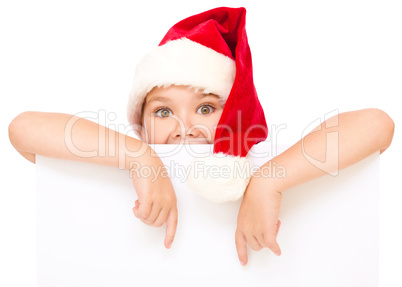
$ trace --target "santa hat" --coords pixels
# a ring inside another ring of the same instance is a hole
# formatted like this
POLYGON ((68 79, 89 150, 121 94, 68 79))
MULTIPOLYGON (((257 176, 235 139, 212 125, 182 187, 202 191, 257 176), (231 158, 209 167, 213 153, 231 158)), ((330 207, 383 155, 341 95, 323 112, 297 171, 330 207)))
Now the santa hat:
POLYGON ((216 129, 212 154, 199 158, 194 158, 191 163, 193 169, 186 182, 190 187, 201 195, 214 202, 234 201, 242 197, 252 175, 251 163, 247 156, 252 146, 267 139, 268 131, 263 110, 257 96, 253 81, 252 59, 245 28, 245 20, 246 12, 245 8, 237 8, 219 7, 187 18, 174 25, 167 33, 160 43, 158 47, 145 56, 137 65, 132 91, 129 98, 128 109, 128 119, 131 124, 140 125, 141 121, 142 105, 147 94, 155 87, 175 85, 185 85, 200 89, 205 93, 212 93, 220 96, 225 103, 224 109, 216 129), (208 172, 213 165, 214 172, 208 172))

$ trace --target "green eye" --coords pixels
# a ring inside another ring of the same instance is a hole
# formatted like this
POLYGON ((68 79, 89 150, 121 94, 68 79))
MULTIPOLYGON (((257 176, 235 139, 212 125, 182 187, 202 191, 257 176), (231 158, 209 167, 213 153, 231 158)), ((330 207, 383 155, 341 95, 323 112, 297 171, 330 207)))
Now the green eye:
POLYGON ((162 108, 158 110, 155 113, 158 117, 165 118, 170 116, 171 112, 169 109, 165 108, 162 108))
POLYGON ((211 113, 212 111, 213 113, 214 108, 212 106, 208 105, 204 105, 200 107, 197 111, 198 112, 199 110, 201 114, 206 115, 211 113))

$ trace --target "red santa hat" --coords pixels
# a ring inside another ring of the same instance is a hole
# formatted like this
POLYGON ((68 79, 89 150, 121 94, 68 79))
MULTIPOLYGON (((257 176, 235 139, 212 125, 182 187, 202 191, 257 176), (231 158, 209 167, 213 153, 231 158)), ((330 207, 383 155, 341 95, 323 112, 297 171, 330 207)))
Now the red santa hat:
MULTIPOLYGON (((167 33, 160 43, 158 47, 145 56, 137 65, 132 91, 129 98, 128 109, 128 119, 131 124, 141 125, 142 108, 146 95, 155 87, 175 85, 185 85, 200 89, 205 93, 212 93, 220 96, 225 103, 224 109, 216 129, 212 154, 199 158, 194 158, 191 164, 193 169, 186 182, 190 187, 201 195, 214 202, 234 201, 242 196, 252 175, 251 164, 247 156, 252 146, 266 139, 268 132, 264 112, 258 99, 253 79, 252 59, 245 28, 245 20, 246 12, 245 8, 236 8, 220 7, 191 16, 175 24, 167 33), (209 173, 207 169, 199 169, 201 161, 204 167, 214 166, 215 173, 209 173), (198 161, 198 169, 194 166, 198 161)), ((140 136, 139 131, 135 132, 140 136)))

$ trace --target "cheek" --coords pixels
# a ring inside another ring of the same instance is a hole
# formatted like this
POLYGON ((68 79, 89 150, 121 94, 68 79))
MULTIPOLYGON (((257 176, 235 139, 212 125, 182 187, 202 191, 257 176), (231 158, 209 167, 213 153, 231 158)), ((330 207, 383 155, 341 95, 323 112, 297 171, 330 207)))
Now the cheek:
POLYGON ((203 121, 205 126, 206 127, 207 127, 211 134, 212 138, 213 139, 215 135, 217 125, 218 125, 222 112, 222 111, 219 113, 213 113, 215 114, 210 116, 212 117, 207 117, 209 118, 203 121))
POLYGON ((214 112, 214 117, 212 117, 211 124, 213 126, 214 130, 218 124, 220 119, 223 112, 223 110, 221 110, 217 111, 215 114, 214 112))
POLYGON ((162 120, 158 119, 152 120, 152 122, 150 119, 146 120, 146 129, 148 136, 148 143, 151 144, 166 144, 168 140, 170 133, 171 133, 172 123, 167 120, 162 120))

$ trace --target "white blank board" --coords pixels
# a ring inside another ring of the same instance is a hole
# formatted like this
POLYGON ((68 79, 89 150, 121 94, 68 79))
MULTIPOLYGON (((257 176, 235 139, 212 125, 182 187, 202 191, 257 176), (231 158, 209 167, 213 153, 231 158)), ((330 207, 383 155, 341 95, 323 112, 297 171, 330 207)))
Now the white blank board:
MULTIPOLYGON (((279 219, 282 223, 277 239, 283 254, 277 258, 268 248, 257 252, 248 247, 249 261, 245 268, 239 263, 235 245, 235 234, 238 211, 241 201, 225 203, 211 203, 188 188, 179 175, 171 177, 176 192, 179 216, 176 236, 171 250, 164 248, 165 226, 158 228, 146 225, 133 215, 132 208, 137 197, 127 170, 85 163, 53 159, 37 156, 38 266, 38 287, 53 286, 207 286, 327 286, 378 286, 379 156, 378 152, 360 162, 343 170, 336 176, 327 175, 284 192, 279 219)), ((191 153, 187 148, 198 151, 212 150, 212 145, 152 145, 166 166, 185 166, 191 161, 191 153)), ((253 147, 252 152, 270 151, 263 158, 250 158, 258 167, 289 146, 271 146, 269 142, 263 142, 253 147)))

